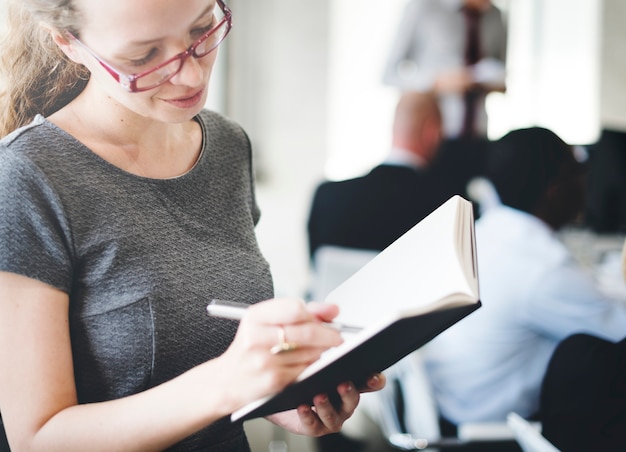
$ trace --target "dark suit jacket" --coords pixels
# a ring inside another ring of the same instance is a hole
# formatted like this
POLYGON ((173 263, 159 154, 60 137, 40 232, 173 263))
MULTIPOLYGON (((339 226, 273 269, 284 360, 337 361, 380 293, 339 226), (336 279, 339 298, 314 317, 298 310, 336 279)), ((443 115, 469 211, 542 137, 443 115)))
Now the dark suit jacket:
POLYGON ((556 349, 547 369, 542 386, 540 409, 543 435, 562 451, 626 451, 626 338, 616 343, 586 334, 576 334, 562 341, 556 349))
POLYGON ((436 177, 427 172, 403 166, 382 164, 376 167, 367 175, 350 180, 322 183, 315 192, 308 222, 309 249, 311 257, 321 245, 334 245, 355 248, 382 250, 443 203, 455 193, 436 177))

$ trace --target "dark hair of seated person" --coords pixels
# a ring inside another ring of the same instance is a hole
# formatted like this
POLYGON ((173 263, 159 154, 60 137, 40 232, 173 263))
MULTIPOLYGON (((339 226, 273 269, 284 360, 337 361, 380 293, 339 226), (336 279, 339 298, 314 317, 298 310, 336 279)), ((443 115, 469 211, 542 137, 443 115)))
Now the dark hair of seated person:
POLYGON ((494 185, 503 204, 539 217, 556 230, 576 219, 583 212, 585 197, 585 178, 586 166, 575 158, 573 148, 553 132, 542 127, 531 127, 512 131, 495 142, 487 164, 487 175, 494 185))

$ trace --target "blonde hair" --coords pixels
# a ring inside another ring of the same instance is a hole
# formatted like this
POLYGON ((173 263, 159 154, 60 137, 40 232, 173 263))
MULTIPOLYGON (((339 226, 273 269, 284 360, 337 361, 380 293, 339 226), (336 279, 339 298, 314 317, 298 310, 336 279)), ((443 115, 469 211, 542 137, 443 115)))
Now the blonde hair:
POLYGON ((8 0, 8 5, 6 30, 0 42, 0 131, 0 137, 32 121, 36 114, 50 115, 69 103, 83 90, 89 77, 87 69, 69 60, 53 41, 49 29, 78 33, 80 18, 72 0, 8 0))

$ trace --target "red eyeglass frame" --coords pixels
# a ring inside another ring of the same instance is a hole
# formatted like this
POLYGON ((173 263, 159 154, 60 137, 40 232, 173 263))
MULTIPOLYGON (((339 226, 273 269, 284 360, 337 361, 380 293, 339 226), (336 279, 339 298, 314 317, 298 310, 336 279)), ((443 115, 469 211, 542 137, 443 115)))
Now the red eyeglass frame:
POLYGON ((141 73, 128 75, 116 69, 104 61, 92 50, 70 32, 66 31, 67 38, 78 44, 90 54, 113 78, 129 92, 134 93, 147 91, 155 88, 165 83, 177 74, 181 70, 186 59, 191 56, 195 58, 201 58, 208 55, 216 49, 226 37, 232 28, 232 12, 222 0, 217 0, 217 4, 221 9, 224 16, 215 26, 192 44, 189 48, 158 65, 141 73), (137 88, 137 80, 158 70, 176 60, 180 60, 180 65, 178 69, 159 82, 149 87, 137 88), (223 37, 207 52, 201 55, 195 54, 196 48, 224 25, 227 27, 223 37))

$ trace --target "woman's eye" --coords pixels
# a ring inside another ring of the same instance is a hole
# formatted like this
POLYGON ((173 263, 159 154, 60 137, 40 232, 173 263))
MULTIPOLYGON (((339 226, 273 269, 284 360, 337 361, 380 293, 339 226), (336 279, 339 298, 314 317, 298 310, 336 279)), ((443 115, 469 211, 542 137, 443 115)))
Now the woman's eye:
POLYGON ((195 39, 199 38, 207 33, 213 29, 217 24, 217 22, 215 18, 211 21, 211 23, 206 26, 202 27, 198 27, 191 30, 191 34, 194 39, 195 39))
POLYGON ((132 66, 139 67, 145 65, 153 59, 157 51, 157 49, 152 49, 148 54, 141 58, 128 60, 132 66))

